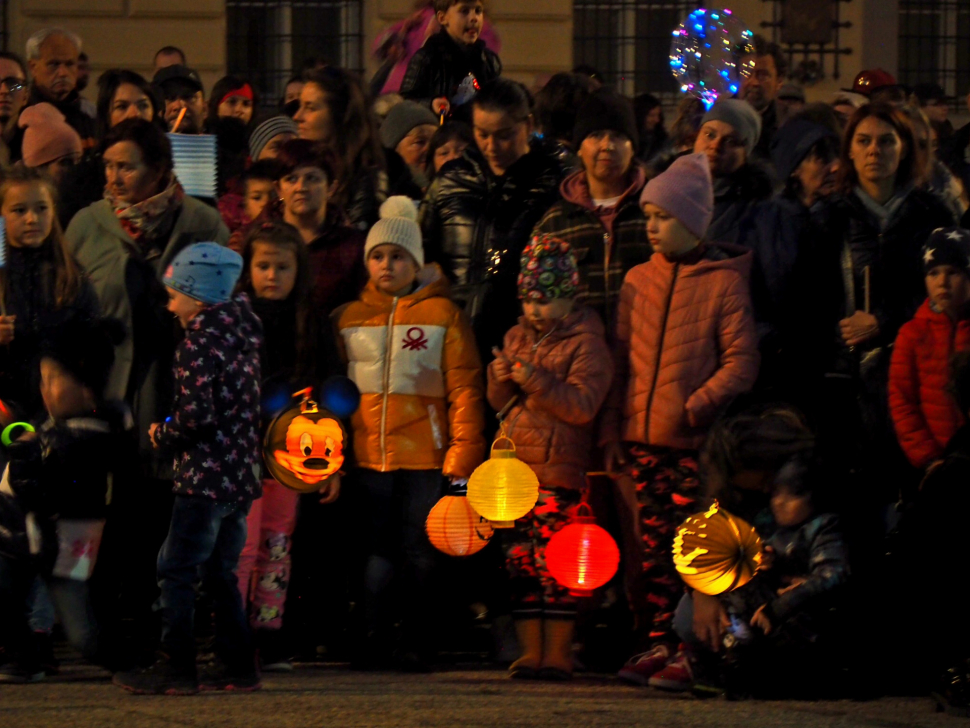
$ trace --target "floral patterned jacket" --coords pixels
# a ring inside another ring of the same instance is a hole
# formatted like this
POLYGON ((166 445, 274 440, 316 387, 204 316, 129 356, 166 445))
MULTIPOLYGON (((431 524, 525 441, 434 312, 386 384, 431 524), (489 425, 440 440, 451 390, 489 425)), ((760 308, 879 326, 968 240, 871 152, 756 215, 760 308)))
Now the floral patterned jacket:
POLYGON ((259 472, 260 380, 259 352, 263 329, 244 293, 229 302, 205 308, 192 320, 175 356, 175 394, 174 413, 155 430, 155 444, 173 453, 175 474, 174 489, 175 494, 209 498, 220 501, 241 502, 261 497, 259 472))

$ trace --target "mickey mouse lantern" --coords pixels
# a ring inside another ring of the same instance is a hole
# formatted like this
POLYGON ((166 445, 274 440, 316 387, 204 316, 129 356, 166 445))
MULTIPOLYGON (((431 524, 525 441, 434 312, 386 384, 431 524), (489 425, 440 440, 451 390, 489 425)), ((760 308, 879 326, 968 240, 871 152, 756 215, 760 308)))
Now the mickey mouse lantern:
POLYGON ((322 483, 340 470, 343 466, 346 432, 339 418, 310 399, 312 387, 295 393, 293 397, 302 397, 301 401, 287 408, 274 419, 267 430, 263 445, 263 457, 265 466, 272 477, 288 488, 303 493, 316 492, 322 483))

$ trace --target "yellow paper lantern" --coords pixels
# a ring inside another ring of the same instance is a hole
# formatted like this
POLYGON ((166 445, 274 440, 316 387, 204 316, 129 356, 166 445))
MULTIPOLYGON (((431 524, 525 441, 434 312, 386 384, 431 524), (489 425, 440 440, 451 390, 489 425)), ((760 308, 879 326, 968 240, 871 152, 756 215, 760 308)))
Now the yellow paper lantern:
POLYGON ((475 554, 484 548, 493 535, 492 525, 474 511, 465 495, 444 495, 431 510, 426 521, 426 531, 433 546, 447 555, 461 557, 475 554))
POLYGON ((494 528, 512 528, 515 520, 522 517, 532 510, 538 498, 539 481, 532 469, 516 457, 514 444, 511 439, 500 435, 492 445, 490 459, 481 464, 472 474, 468 481, 467 494, 468 501, 475 511, 490 522, 494 528), (509 449, 497 449, 495 445, 504 440, 510 444, 509 449))
POLYGON ((673 560, 677 571, 688 586, 706 595, 718 595, 740 587, 751 580, 762 564, 762 543, 755 529, 745 521, 723 510, 715 503, 708 511, 688 518, 678 530, 673 543, 673 560))

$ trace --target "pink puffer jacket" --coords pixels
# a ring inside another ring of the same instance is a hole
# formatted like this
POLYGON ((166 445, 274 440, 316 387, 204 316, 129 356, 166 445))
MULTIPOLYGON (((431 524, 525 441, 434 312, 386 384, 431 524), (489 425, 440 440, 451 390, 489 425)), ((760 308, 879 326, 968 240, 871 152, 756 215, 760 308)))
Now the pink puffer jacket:
POLYGON ((718 412, 737 395, 750 390, 756 379, 760 362, 748 283, 752 253, 736 245, 709 244, 683 261, 672 261, 659 254, 628 272, 621 290, 615 347, 616 377, 603 417, 600 444, 623 441, 685 449, 699 449, 718 412))
POLYGON ((531 466, 542 484, 547 486, 583 488, 594 437, 594 421, 610 389, 613 375, 613 366, 602 322, 594 310, 582 306, 570 314, 551 332, 543 338, 522 320, 505 335, 503 351, 507 357, 531 364, 535 367, 533 374, 521 387, 511 381, 500 383, 495 380, 494 363, 488 367, 488 401, 495 410, 501 411, 514 395, 519 398, 506 416, 509 435, 515 444, 518 457, 531 466))

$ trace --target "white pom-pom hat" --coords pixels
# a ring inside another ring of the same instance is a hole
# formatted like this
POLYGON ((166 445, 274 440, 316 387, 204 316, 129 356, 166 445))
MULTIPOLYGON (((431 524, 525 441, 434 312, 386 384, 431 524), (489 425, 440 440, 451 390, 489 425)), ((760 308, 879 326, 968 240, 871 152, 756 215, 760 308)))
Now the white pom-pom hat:
POLYGON ((380 207, 380 219, 371 229, 367 237, 364 252, 366 262, 372 249, 380 245, 387 244, 397 245, 408 252, 415 260, 419 268, 424 268, 424 256, 421 230, 417 222, 418 213, 416 205, 410 198, 403 196, 391 196, 380 207))

